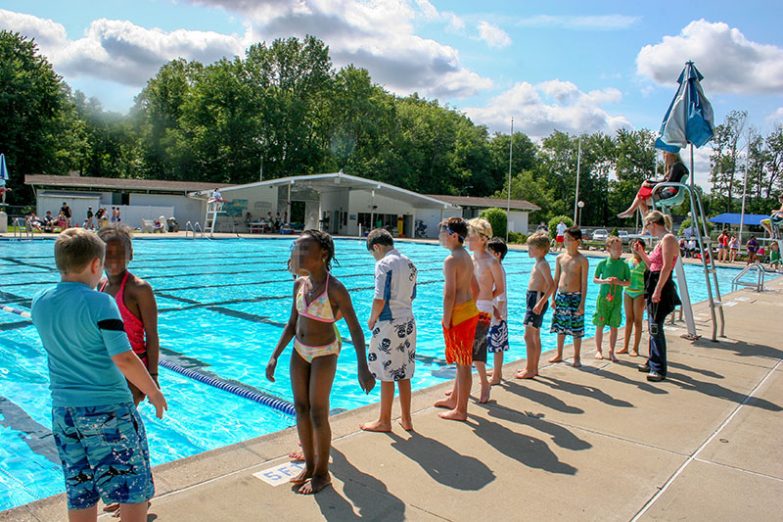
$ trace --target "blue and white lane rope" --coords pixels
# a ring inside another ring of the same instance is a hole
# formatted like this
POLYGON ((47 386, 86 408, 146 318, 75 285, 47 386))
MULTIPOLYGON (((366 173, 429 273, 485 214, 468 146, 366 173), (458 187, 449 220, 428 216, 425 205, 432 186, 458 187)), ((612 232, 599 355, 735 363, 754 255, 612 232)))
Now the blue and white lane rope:
POLYGON ((160 359, 159 364, 168 369, 195 380, 214 387, 272 408, 288 415, 295 416, 296 412, 293 404, 285 400, 263 392, 245 387, 239 384, 234 383, 180 366, 164 359, 160 359))
POLYGON ((32 318, 30 312, 14 308, 4 305, 3 304, 0 308, 1 309, 6 312, 12 313, 20 316, 24 318, 28 319, 32 318))

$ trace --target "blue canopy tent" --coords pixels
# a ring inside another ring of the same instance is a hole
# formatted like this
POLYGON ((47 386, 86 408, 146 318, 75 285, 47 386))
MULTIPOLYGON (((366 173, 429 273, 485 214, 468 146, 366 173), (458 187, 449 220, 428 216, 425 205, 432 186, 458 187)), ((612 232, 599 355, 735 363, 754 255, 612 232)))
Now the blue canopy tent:
MULTIPOLYGON (((739 213, 724 213, 709 219, 710 222, 719 224, 732 225, 739 225, 743 223, 743 215, 739 213)), ((749 225, 760 226, 763 219, 768 219, 769 215, 751 214, 744 214, 744 224, 749 225)))

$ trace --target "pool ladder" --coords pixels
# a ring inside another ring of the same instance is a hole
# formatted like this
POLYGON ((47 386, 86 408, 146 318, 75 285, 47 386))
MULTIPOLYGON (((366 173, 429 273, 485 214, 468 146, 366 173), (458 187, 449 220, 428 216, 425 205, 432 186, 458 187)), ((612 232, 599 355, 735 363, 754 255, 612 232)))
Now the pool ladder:
POLYGON ((203 238, 205 238, 205 235, 201 227, 199 222, 195 222, 195 224, 191 223, 191 221, 187 221, 185 228, 185 236, 186 238, 190 237, 190 239, 195 239, 199 234, 203 238))
POLYGON ((33 235, 32 226, 28 226, 24 218, 20 217, 15 217, 13 223, 15 229, 13 235, 14 238, 19 239, 33 239, 33 235))
POLYGON ((757 261, 754 263, 748 265, 739 272, 732 280, 732 291, 735 291, 739 287, 753 288, 757 292, 763 292, 765 284, 765 276, 766 272, 761 262, 757 261), (756 271, 755 281, 743 281, 742 278, 753 270, 756 271))

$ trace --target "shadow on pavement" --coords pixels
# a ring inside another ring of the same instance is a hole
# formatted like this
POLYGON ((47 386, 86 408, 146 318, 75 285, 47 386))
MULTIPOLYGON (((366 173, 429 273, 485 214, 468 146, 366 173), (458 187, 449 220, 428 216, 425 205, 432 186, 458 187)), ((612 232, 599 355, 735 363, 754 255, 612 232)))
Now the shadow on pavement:
MULTIPOLYGON (((721 350, 734 352, 741 357, 764 357, 774 359, 783 359, 783 350, 771 346, 755 344, 733 339, 726 339, 734 342, 728 342, 720 341, 716 343, 704 338, 693 342, 694 346, 714 350, 721 350)), ((774 321, 776 318, 769 318, 774 321)))
POLYGON ((475 433, 486 443, 499 452, 527 467, 539 469, 557 474, 576 475, 577 468, 560 461, 556 454, 552 452, 548 445, 540 439, 517 433, 499 424, 480 417, 472 417, 476 422, 474 429, 475 433))
POLYGON ((544 419, 544 413, 523 412, 514 410, 501 406, 492 406, 479 404, 478 407, 484 407, 489 415, 492 417, 527 426, 551 436, 554 443, 561 448, 577 451, 589 449, 593 446, 588 442, 580 438, 563 426, 544 419))
POLYGON ((631 403, 624 400, 615 398, 594 386, 573 383, 544 375, 540 376, 540 382, 551 388, 555 392, 560 391, 590 398, 597 400, 611 406, 628 408, 635 406, 631 403))
POLYGON ((376 478, 359 470, 348 461, 343 453, 332 447, 331 454, 333 461, 329 471, 343 482, 343 491, 347 499, 342 496, 332 487, 324 489, 314 497, 325 519, 337 521, 366 519, 390 521, 394 522, 405 520, 406 507, 404 502, 389 492, 385 484, 376 478))
POLYGON ((486 465, 476 458, 460 454, 448 446, 434 439, 429 438, 417 432, 412 432, 410 439, 406 440, 393 433, 386 434, 395 441, 390 446, 417 464, 438 483, 451 488, 466 491, 478 491, 496 479, 495 475, 486 465))
MULTIPOLYGON (((546 407, 568 414, 583 414, 584 410, 567 404, 560 399, 548 393, 544 393, 529 386, 525 386, 512 381, 506 381, 504 388, 510 392, 546 407)), ((543 382, 537 376, 536 382, 543 382)))

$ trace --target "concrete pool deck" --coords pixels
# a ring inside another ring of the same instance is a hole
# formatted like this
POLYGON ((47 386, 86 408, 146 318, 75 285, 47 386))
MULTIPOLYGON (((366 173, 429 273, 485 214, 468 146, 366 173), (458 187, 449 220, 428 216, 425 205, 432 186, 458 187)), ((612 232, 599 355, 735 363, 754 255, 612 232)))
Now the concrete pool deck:
MULTIPOLYGON (((482 406, 471 402, 468 423, 440 421, 431 405, 449 384, 417 392, 413 401, 415 433, 408 434, 396 425, 393 434, 361 433, 357 425, 377 415, 373 405, 333 417, 333 486, 312 498, 294 494, 287 485, 272 487, 252 475, 287 461, 285 455, 296 446, 296 432, 292 429, 161 466, 155 470, 158 495, 150 511, 150 521, 284 519, 463 520, 487 518, 521 518, 621 520, 644 519, 773 520, 783 514, 783 452, 780 447, 783 420, 783 277, 770 282, 765 293, 742 291, 725 296, 728 337, 715 344, 705 339, 692 343, 679 338, 683 326, 669 330, 670 374, 664 383, 648 384, 634 366, 641 360, 622 356, 620 364, 592 360, 592 340, 584 341, 583 370, 563 364, 545 367, 536 381, 507 381, 493 389, 492 403, 482 406)), ((0 514, 0 521, 65 521, 65 502, 62 494, 0 514)), ((700 330, 709 335, 708 310, 704 303, 694 306, 700 330)), ((521 363, 508 364, 503 373, 510 377, 521 363)), ((525 347, 513 346, 518 355, 525 347)))

